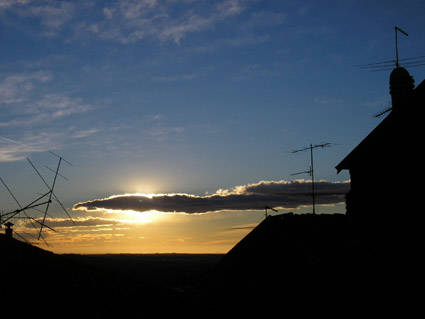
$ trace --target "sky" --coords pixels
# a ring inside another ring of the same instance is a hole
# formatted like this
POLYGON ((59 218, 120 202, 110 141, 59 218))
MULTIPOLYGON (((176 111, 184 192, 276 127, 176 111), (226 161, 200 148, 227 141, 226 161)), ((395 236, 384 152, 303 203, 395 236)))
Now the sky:
MULTIPOLYGON (((60 155, 72 165, 62 161, 57 181, 54 191, 72 218, 72 222, 55 201, 49 208, 45 223, 57 231, 42 231, 47 243, 39 242, 42 247, 60 253, 226 253, 265 217, 265 206, 275 207, 279 212, 310 213, 312 209, 310 176, 306 174, 292 175, 310 169, 310 152, 290 152, 311 145, 331 143, 329 147, 315 149, 313 153, 317 195, 316 213, 345 213, 344 194, 349 190, 349 173, 337 173, 335 167, 382 119, 373 115, 391 105, 388 80, 391 71, 369 72, 358 65, 395 59, 394 25, 400 26, 409 36, 399 35, 400 59, 425 55, 425 1, 361 1, 177 0, 68 1, 0 0, 0 176, 22 206, 49 191, 29 163, 28 157, 48 183, 52 184, 58 160, 50 151, 60 155)), ((15 230, 29 240, 36 238, 37 231, 23 219, 15 221, 15 230)), ((3 213, 17 209, 17 204, 2 184, 0 199, 3 213)), ((408 69, 418 85, 425 77, 425 66, 408 69)), ((35 218, 42 218, 43 210, 26 212, 35 218)))

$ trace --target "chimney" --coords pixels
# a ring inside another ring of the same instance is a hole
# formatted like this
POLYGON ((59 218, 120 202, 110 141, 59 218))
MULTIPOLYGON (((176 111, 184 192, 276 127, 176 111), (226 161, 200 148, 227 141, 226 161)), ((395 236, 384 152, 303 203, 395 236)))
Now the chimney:
POLYGON ((3 224, 6 226, 5 233, 7 239, 9 239, 13 238, 13 226, 14 224, 10 222, 5 223, 7 224, 3 224))
POLYGON ((390 92, 392 100, 392 111, 395 113, 403 112, 403 107, 407 107, 409 103, 407 102, 413 92, 414 86, 414 79, 405 68, 401 67, 397 67, 391 72, 390 79, 390 92))

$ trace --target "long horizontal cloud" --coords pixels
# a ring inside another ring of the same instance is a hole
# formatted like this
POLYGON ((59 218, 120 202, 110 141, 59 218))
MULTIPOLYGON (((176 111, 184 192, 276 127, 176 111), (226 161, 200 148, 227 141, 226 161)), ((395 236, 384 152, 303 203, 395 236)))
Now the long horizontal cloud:
MULTIPOLYGON (((114 210, 131 210, 141 212, 145 212, 153 210, 164 212, 202 213, 226 210, 257 210, 264 209, 265 206, 287 208, 296 208, 300 206, 311 204, 311 182, 302 180, 292 181, 280 180, 282 181, 263 181, 253 184, 237 186, 230 190, 226 189, 219 189, 216 193, 211 195, 199 196, 187 194, 164 194, 151 196, 139 195, 121 195, 100 199, 78 203, 74 205, 73 209, 86 211, 107 209, 114 210)), ((349 182, 332 182, 320 181, 315 183, 315 188, 319 204, 332 204, 344 202, 344 195, 349 191, 349 182)))
MULTIPOLYGON (((124 222, 119 220, 106 218, 94 217, 88 217, 86 218, 76 218, 72 220, 65 218, 45 218, 45 224, 53 228, 65 228, 86 227, 111 226, 122 225, 124 222)), ((40 226, 29 220, 26 221, 21 224, 25 227, 34 227, 38 228, 40 226)), ((42 222, 41 218, 36 220, 42 222)))

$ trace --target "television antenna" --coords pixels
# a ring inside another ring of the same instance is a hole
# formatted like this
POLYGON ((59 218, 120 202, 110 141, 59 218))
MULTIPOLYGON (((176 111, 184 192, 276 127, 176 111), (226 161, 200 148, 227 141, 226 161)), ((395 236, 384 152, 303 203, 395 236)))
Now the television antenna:
MULTIPOLYGON (((400 59, 399 56, 399 46, 398 39, 399 33, 407 37, 408 37, 408 33, 396 25, 394 28, 395 42, 395 59, 366 64, 357 66, 361 68, 372 72, 392 70, 394 66, 397 68, 401 66, 407 68, 411 68, 416 67, 425 66, 425 55, 418 56, 400 59)), ((379 112, 373 116, 377 118, 387 113, 392 110, 392 105, 379 112)))
MULTIPOLYGON (((52 185, 50 186, 43 177, 29 158, 27 160, 48 189, 47 193, 40 194, 37 198, 26 205, 22 205, 20 203, 2 178, 0 176, 0 181, 18 206, 19 208, 13 211, 6 213, 0 215, 0 226, 4 225, 14 219, 28 219, 33 227, 39 229, 37 241, 41 239, 47 244, 47 243, 42 235, 43 227, 56 232, 54 229, 46 224, 46 216, 48 216, 48 211, 52 200, 56 201, 65 212, 72 222, 74 222, 66 209, 54 193, 57 177, 60 176, 67 179, 59 173, 60 167, 62 162, 73 165, 60 156, 50 151, 50 153, 59 158, 52 185), (26 211, 30 209, 36 210, 43 214, 42 221, 29 215, 26 211), (40 210, 39 208, 45 205, 44 211, 40 210), (21 212, 24 216, 20 216, 21 212)), ((14 231, 18 236, 26 241, 23 236, 20 235, 14 231)))
POLYGON ((409 34, 397 26, 394 27, 395 39, 395 59, 394 59, 372 63, 357 65, 357 67, 373 72, 381 71, 392 70, 395 65, 396 68, 402 66, 407 68, 411 68, 416 67, 425 66, 425 55, 418 56, 405 58, 401 59, 399 57, 399 50, 398 37, 399 33, 400 33, 407 37, 409 34))
MULTIPOLYGON (((75 224, 72 218, 65 207, 53 192, 53 189, 52 191, 53 199, 57 202, 62 209, 71 221, 75 224)), ((29 158, 27 158, 27 160, 33 168, 37 174, 43 182, 46 187, 50 190, 50 188, 48 184, 39 171, 29 158)), ((73 165, 67 161, 66 161, 61 157, 59 157, 59 159, 58 168, 60 164, 62 160, 63 161, 68 164, 71 165, 73 165)), ((60 176, 67 180, 69 180, 68 179, 57 172, 57 169, 55 172, 55 180, 57 176, 60 176)), ((59 156, 55 154, 51 152, 53 154, 56 156, 59 156)))
POLYGON ((392 110, 392 107, 388 107, 378 113, 377 113, 373 116, 377 118, 387 113, 392 110))
POLYGON ((327 142, 327 143, 312 145, 311 143, 310 146, 304 148, 291 151, 291 153, 296 153, 304 151, 310 150, 310 167, 308 170, 295 173, 291 174, 291 176, 302 174, 308 174, 311 176, 312 192, 312 201, 313 207, 312 205, 312 210, 313 216, 315 213, 315 189, 314 170, 313 153, 313 149, 320 148, 330 147, 331 143, 327 142))
MULTIPOLYGON (((0 181, 17 204, 19 208, 13 211, 6 213, 1 214, 0 219, 0 225, 7 225, 11 220, 16 219, 28 219, 33 228, 38 228, 34 223, 38 223, 41 227, 42 223, 38 220, 30 216, 26 212, 26 210, 35 209, 40 206, 44 205, 48 203, 48 201, 41 202, 42 199, 46 197, 48 193, 43 194, 34 200, 30 203, 24 206, 21 205, 2 178, 0 176, 0 181), (20 216, 20 213, 23 213, 25 215, 24 217, 20 216)), ((54 231, 54 229, 44 224, 44 226, 54 231)), ((20 238, 25 238, 20 235, 15 231, 14 231, 20 238)), ((43 240, 45 238, 41 237, 43 240)), ((26 241, 28 240, 23 240, 26 241)))
POLYGON ((396 59, 395 64, 396 62, 396 67, 399 67, 399 60, 398 43, 398 31, 406 36, 408 36, 408 34, 400 28, 396 26, 394 27, 395 35, 395 47, 396 59))
POLYGON ((269 217, 268 216, 268 210, 275 211, 273 212, 277 212, 279 211, 269 206, 265 206, 265 218, 269 217))
POLYGON ((72 218, 64 206, 54 193, 53 191, 56 181, 56 180, 59 175, 66 179, 68 179, 67 178, 59 174, 59 171, 61 163, 64 162, 71 166, 72 166, 72 164, 61 156, 51 151, 48 152, 59 158, 53 181, 52 186, 50 187, 38 170, 29 158, 27 156, 27 160, 33 168, 44 184, 50 192, 49 194, 49 198, 50 202, 48 203, 47 203, 45 211, 43 217, 43 221, 40 227, 39 235, 38 239, 41 239, 40 238, 43 228, 47 214, 51 201, 52 198, 59 204, 62 209, 73 223, 74 223, 73 219, 72 218))

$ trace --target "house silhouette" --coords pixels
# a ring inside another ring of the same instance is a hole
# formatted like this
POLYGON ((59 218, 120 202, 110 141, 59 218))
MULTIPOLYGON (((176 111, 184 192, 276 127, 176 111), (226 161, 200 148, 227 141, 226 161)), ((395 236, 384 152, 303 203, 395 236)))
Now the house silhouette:
POLYGON ((397 66, 390 75, 390 92, 392 100, 392 110, 373 131, 336 166, 337 171, 350 170, 351 188, 346 197, 347 214, 284 214, 267 217, 224 256, 212 274, 202 299, 209 301, 207 306, 218 305, 238 310, 258 304, 277 311, 295 310, 298 315, 311 311, 314 315, 336 313, 340 316, 355 315, 385 316, 389 314, 406 316, 421 305, 421 296, 414 287, 421 287, 424 266, 422 255, 424 247, 423 214, 419 204, 421 188, 418 177, 422 164, 421 143, 422 109, 425 105, 425 80, 415 88, 413 79, 407 70, 397 66))
POLYGON ((420 207, 420 200, 422 196, 420 193, 421 183, 418 177, 422 169, 422 128, 423 124, 422 113, 425 106, 425 80, 415 88, 413 78, 404 67, 395 67, 390 76, 390 91, 392 103, 391 113, 356 147, 336 166, 337 172, 348 170, 350 175, 351 183, 351 188, 346 197, 346 212, 354 227, 368 235, 386 236, 392 238, 399 233, 398 241, 402 237, 418 236, 422 231, 424 213, 420 207))

